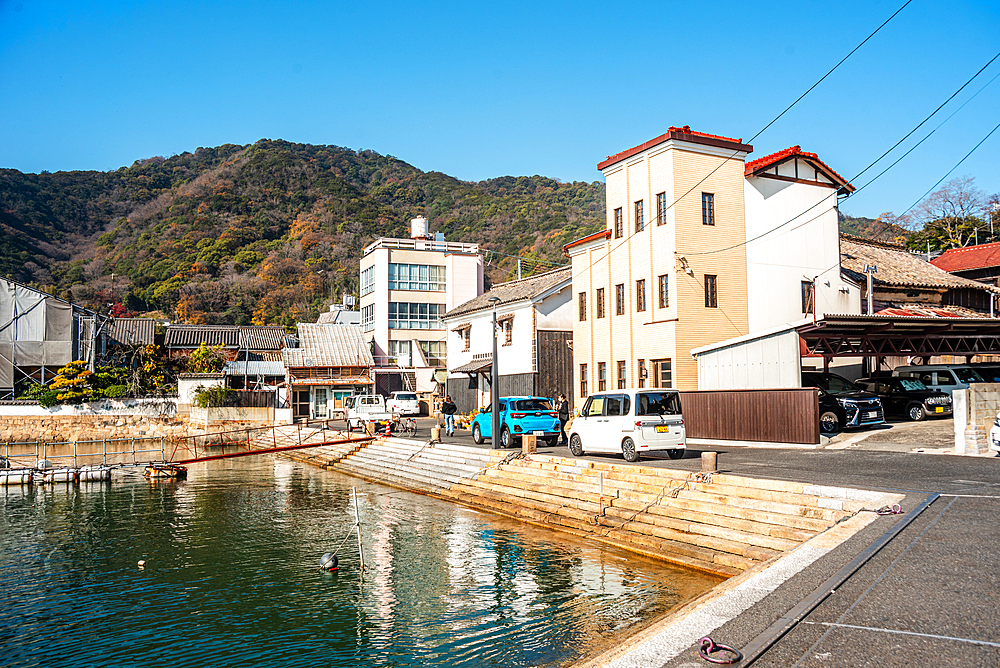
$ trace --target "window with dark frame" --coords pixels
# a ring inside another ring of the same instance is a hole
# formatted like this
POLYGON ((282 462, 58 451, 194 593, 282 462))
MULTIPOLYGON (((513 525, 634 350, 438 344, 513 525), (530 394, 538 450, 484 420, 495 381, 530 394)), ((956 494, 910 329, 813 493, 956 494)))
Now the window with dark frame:
POLYGON ((625 312, 625 298, 624 283, 621 284, 617 284, 615 288, 615 305, 616 315, 623 315, 625 312))
POLYGON ((598 362, 598 391, 606 391, 606 362, 598 362))
POLYGON ((626 388, 626 363, 623 359, 617 362, 617 389, 622 389, 626 388))
POLYGON ((802 309, 803 314, 810 314, 814 312, 815 284, 811 281, 801 281, 801 287, 802 309))
POLYGON ((614 209, 614 238, 620 238, 624 235, 623 212, 621 207, 614 209))
POLYGON ((586 321, 587 317, 586 304, 586 292, 579 292, 578 295, 579 317, 579 321, 586 321))
POLYGON ((643 231, 644 227, 644 200, 639 200, 634 203, 635 217, 635 230, 637 233, 643 231))
POLYGON ((588 395, 588 366, 585 362, 580 365, 580 396, 586 398, 588 395))
POLYGON ((703 225, 715 226, 714 194, 708 193, 702 193, 702 205, 703 225))
POLYGON ((669 308, 669 275, 660 275, 658 278, 658 308, 669 308))
POLYGON ((656 195, 657 205, 657 225, 661 225, 665 224, 666 220, 667 208, 666 193, 664 192, 656 195))
POLYGON ((503 345, 506 346, 512 345, 513 318, 512 316, 504 319, 501 324, 504 334, 504 341, 503 345))
POLYGON ((595 317, 599 319, 605 317, 605 288, 599 288, 596 290, 595 307, 595 317))
POLYGON ((705 308, 718 308, 717 293, 717 276, 707 274, 704 276, 705 296, 705 308))
POLYGON ((672 359, 659 359, 651 361, 653 366, 655 386, 665 388, 672 388, 672 359))
POLYGON ((642 388, 646 387, 646 379, 647 373, 645 361, 644 359, 638 359, 637 362, 638 387, 642 388))
POLYGON ((646 298, 645 279, 640 279, 636 281, 636 312, 644 312, 646 309, 646 298))

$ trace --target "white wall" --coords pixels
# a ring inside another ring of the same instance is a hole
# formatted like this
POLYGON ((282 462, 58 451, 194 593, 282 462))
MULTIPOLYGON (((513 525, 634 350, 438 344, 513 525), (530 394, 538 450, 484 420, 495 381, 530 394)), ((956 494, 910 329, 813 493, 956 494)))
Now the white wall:
POLYGON ((200 387, 210 388, 223 386, 224 382, 224 376, 220 373, 217 378, 178 378, 178 404, 189 406, 193 404, 195 391, 200 387))
POLYGON ((816 277, 816 293, 819 318, 825 313, 849 314, 861 312, 857 289, 840 278, 840 251, 835 188, 754 177, 745 179, 746 233, 749 241, 747 245, 748 297, 748 325, 751 333, 802 319, 801 282, 816 277))
POLYGON ((59 405, 47 408, 37 404, 18 404, 0 405, 0 417, 35 416, 55 417, 60 416, 100 415, 117 416, 139 416, 156 417, 173 416, 178 413, 178 398, 159 398, 153 399, 139 398, 137 399, 103 399, 99 401, 73 405, 59 405))
POLYGON ((799 337, 797 331, 791 330, 753 339, 698 355, 699 390, 714 390, 776 388, 792 388, 801 387, 799 337))
POLYGON ((573 309, 573 294, 572 285, 568 285, 558 292, 547 296, 540 302, 535 304, 536 314, 536 330, 572 331, 574 326, 573 309))

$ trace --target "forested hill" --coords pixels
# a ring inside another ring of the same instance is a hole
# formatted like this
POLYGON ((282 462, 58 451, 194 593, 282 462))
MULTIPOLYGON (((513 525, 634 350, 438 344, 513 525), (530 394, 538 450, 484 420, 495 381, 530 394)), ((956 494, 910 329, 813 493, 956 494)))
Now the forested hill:
MULTIPOLYGON (((169 158, 150 158, 112 172, 71 172, 28 174, 0 169, 0 273, 106 313, 112 303, 117 314, 158 310, 179 321, 210 324, 292 324, 315 319, 318 310, 344 293, 357 294, 359 261, 363 247, 379 236, 408 237, 409 219, 423 214, 450 241, 478 243, 484 248, 526 258, 525 270, 549 268, 532 260, 563 262, 562 245, 605 225, 603 183, 563 183, 544 177, 503 177, 477 183, 464 182, 438 172, 423 172, 402 161, 369 151, 262 140, 252 145, 205 148, 169 158)), ((516 272, 516 260, 493 257, 487 272, 493 280, 504 280, 516 272)))

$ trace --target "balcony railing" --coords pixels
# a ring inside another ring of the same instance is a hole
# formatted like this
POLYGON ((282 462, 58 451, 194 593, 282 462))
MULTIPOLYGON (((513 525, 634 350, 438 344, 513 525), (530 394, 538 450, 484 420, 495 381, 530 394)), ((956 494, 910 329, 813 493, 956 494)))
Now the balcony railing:
POLYGON ((416 239, 380 238, 365 248, 363 254, 367 255, 376 249, 383 248, 407 250, 420 250, 444 252, 455 252, 478 253, 479 249, 478 244, 455 242, 450 242, 416 239))

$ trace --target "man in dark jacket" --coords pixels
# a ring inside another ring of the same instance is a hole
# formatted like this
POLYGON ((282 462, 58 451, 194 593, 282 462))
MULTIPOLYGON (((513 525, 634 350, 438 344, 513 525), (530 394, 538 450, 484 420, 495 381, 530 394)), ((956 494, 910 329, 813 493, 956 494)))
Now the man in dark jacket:
POLYGON ((555 406, 561 426, 561 445, 565 445, 568 441, 565 427, 569 420, 569 403, 564 394, 560 394, 557 399, 555 406))
POLYGON ((441 411, 445 418, 446 435, 450 436, 454 436, 454 416, 457 412, 457 406, 453 401, 450 395, 446 395, 442 404, 441 411))

